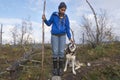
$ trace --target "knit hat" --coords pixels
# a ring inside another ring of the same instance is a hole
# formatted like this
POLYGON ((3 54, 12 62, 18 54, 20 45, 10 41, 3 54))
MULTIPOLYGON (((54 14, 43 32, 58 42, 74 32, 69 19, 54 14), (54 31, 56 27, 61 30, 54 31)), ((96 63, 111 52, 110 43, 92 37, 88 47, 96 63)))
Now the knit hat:
POLYGON ((63 2, 61 2, 58 7, 58 9, 62 8, 66 8, 67 10, 67 7, 65 3, 63 2))

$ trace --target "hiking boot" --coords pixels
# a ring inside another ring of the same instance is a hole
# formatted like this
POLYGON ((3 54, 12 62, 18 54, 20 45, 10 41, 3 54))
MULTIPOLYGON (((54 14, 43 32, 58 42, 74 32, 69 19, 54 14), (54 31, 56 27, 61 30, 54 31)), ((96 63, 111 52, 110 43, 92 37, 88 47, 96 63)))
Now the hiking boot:
POLYGON ((63 75, 63 70, 64 62, 64 58, 61 58, 60 56, 59 61, 59 66, 58 71, 58 75, 61 76, 63 75))
POLYGON ((58 69, 57 64, 57 58, 53 58, 53 73, 52 71, 53 75, 58 75, 58 71, 57 67, 58 69))

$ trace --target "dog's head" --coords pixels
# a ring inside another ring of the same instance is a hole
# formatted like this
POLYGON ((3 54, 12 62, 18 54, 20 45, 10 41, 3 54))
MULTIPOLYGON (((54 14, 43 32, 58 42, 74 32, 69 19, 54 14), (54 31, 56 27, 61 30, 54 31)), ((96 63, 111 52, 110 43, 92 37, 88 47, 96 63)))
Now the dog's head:
POLYGON ((77 47, 75 43, 70 43, 66 46, 68 47, 64 50, 68 53, 74 53, 75 52, 77 47))

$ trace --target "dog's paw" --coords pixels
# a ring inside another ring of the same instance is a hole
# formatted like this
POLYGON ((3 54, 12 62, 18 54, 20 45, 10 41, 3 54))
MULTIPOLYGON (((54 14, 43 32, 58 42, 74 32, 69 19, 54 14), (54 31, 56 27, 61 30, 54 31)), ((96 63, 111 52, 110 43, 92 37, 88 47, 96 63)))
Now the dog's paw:
POLYGON ((73 71, 73 74, 76 75, 76 73, 77 72, 73 71))
POLYGON ((74 69, 77 70, 81 67, 79 66, 78 66, 74 69))
POLYGON ((65 68, 64 71, 65 72, 68 70, 65 68))

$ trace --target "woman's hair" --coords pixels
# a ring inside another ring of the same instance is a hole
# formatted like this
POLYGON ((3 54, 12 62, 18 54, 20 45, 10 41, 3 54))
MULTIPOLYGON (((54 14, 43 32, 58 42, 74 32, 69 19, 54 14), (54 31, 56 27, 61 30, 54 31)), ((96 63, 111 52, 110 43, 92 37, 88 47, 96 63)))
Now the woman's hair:
POLYGON ((65 8, 67 9, 67 7, 65 3, 66 2, 61 2, 58 7, 58 9, 65 8))

